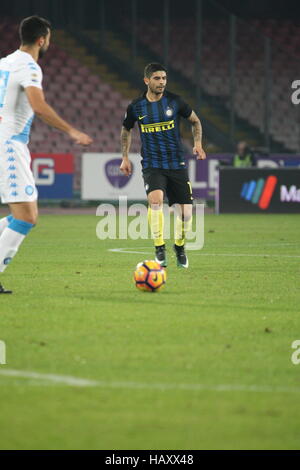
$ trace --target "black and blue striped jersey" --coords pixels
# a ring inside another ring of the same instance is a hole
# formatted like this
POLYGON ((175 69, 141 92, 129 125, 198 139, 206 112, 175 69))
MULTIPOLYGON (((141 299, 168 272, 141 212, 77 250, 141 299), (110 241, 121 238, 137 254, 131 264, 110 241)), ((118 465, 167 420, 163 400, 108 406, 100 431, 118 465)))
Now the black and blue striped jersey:
POLYGON ((177 95, 165 90, 162 97, 159 101, 151 102, 146 98, 146 92, 140 97, 129 104, 123 123, 123 125, 128 131, 133 128, 136 121, 139 127, 142 145, 141 152, 143 168, 180 169, 185 168, 184 153, 180 135, 180 117, 189 118, 192 112, 192 108, 177 95))

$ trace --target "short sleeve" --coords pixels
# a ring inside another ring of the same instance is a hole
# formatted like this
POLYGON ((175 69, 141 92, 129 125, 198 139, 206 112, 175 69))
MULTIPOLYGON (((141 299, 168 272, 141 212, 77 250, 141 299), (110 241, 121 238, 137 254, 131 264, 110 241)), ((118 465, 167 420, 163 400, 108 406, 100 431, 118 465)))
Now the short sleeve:
POLYGON ((132 104, 130 104, 127 108, 127 109, 123 123, 123 125, 128 131, 132 129, 134 127, 136 120, 135 114, 134 113, 132 104))
POLYGON ((182 98, 179 98, 178 106, 179 104, 178 113, 184 118, 189 118, 193 111, 190 105, 185 102, 182 98))
POLYGON ((40 67, 35 63, 29 63, 24 66, 20 73, 21 73, 20 83, 23 88, 26 88, 32 86, 42 89, 42 83, 43 75, 40 67))

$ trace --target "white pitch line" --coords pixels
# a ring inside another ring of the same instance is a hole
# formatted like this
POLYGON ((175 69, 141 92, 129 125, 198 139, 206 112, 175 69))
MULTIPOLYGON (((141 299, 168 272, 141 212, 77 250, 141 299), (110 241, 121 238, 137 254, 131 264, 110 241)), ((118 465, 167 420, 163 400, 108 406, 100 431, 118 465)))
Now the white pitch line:
POLYGON ((292 255, 272 254, 263 254, 265 253, 259 254, 246 254, 226 253, 195 253, 195 255, 200 256, 219 256, 238 257, 272 257, 291 258, 300 258, 300 255, 292 255))
POLYGON ((217 246, 228 247, 252 247, 258 247, 279 246, 279 247, 284 246, 291 246, 296 247, 300 245, 299 242, 290 242, 288 243, 270 243, 252 244, 244 243, 230 244, 232 243, 226 244, 220 244, 217 246))
POLYGON ((10 377, 15 377, 27 379, 43 380, 48 381, 54 383, 67 385, 72 386, 85 387, 94 386, 94 387, 98 385, 98 382, 86 379, 77 378, 70 376, 59 375, 53 374, 45 374, 36 372, 28 371, 23 371, 11 369, 4 369, 0 368, 0 375, 10 377))
POLYGON ((134 251, 127 248, 115 248, 113 249, 108 249, 108 251, 120 253, 124 253, 143 254, 149 254, 152 252, 148 251, 134 251))
MULTIPOLYGON (((263 253, 257 254, 246 254, 240 253, 242 254, 232 253, 193 253, 193 255, 200 256, 216 256, 237 257, 271 257, 292 258, 300 258, 300 255, 294 255, 274 254, 267 254, 263 253)), ((116 248, 112 249, 107 250, 113 252, 117 253, 138 254, 150 254, 153 252, 147 251, 135 251, 131 250, 128 248, 116 248)))
POLYGON ((4 369, 0 368, 0 376, 28 379, 36 380, 39 385, 42 381, 69 386, 86 387, 113 388, 122 389, 136 389, 157 390, 164 391, 168 390, 185 391, 204 391, 227 392, 239 391, 246 392, 271 393, 293 393, 300 394, 300 388, 292 387, 273 386, 263 385, 222 384, 218 385, 178 383, 144 383, 125 381, 115 381, 111 382, 105 381, 99 381, 54 374, 46 374, 30 371, 25 371, 10 369, 4 369))

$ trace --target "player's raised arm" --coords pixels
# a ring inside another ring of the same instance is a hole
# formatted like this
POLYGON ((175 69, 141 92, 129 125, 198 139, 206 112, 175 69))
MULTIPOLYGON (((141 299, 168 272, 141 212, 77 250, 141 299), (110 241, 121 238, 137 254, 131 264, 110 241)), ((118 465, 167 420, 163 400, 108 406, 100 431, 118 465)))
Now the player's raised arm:
POLYGON ((200 120, 194 111, 193 110, 191 114, 188 118, 188 119, 192 124, 192 130, 194 141, 193 153, 197 155, 197 159, 201 160, 206 159, 206 155, 205 152, 202 147, 202 126, 200 120))
POLYGON ((78 130, 74 128, 60 117, 55 111, 46 101, 44 95, 43 90, 33 86, 29 86, 24 88, 30 104, 35 114, 42 120, 47 124, 69 135, 70 137, 76 144, 87 145, 91 144, 93 140, 87 134, 83 133, 78 130))
POLYGON ((123 126, 122 125, 121 136, 121 140, 122 158, 122 162, 120 168, 121 171, 127 176, 131 175, 132 170, 132 166, 128 156, 130 148, 131 142, 131 130, 132 129, 128 130, 123 126))

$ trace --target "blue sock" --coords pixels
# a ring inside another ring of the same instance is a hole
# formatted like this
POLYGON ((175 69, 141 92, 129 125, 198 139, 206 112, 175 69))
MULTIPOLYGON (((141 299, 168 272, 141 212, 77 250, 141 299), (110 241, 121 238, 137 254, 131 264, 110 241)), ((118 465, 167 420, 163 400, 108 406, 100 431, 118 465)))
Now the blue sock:
POLYGON ((34 226, 35 225, 28 222, 22 220, 16 219, 12 217, 12 219, 8 226, 8 228, 9 228, 14 231, 26 236, 34 226))

